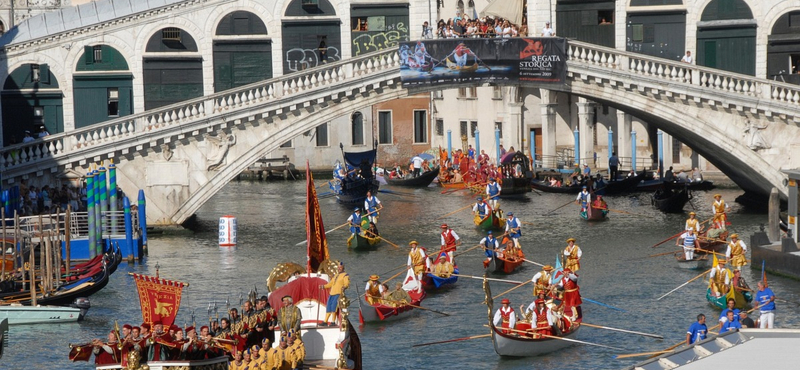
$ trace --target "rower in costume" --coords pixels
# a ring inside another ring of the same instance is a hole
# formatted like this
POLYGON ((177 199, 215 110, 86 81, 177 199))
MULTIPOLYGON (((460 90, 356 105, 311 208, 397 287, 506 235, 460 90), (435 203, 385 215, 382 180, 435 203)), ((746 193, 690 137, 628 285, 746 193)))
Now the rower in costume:
POLYGON ((370 222, 377 224, 377 222, 380 210, 383 208, 381 201, 375 196, 373 196, 371 191, 367 191, 367 196, 364 203, 364 208, 367 213, 370 222))
POLYGON ((446 253, 442 252, 439 256, 434 266, 433 270, 433 274, 439 277, 444 278, 449 278, 454 272, 454 265, 450 262, 448 257, 446 253))
POLYGON ((431 261, 427 257, 425 250, 423 248, 419 247, 417 241, 412 241, 408 244, 412 247, 411 248, 409 255, 407 264, 409 268, 413 268, 415 275, 418 277, 416 278, 421 280, 424 272, 430 270, 431 266, 431 261))
POLYGON ((355 206, 354 213, 349 216, 347 220, 350 225, 351 238, 358 234, 361 234, 361 225, 362 219, 361 212, 360 208, 356 207, 355 206))
POLYGON ((513 215, 513 212, 507 212, 507 218, 505 230, 508 237, 514 241, 514 245, 518 248, 520 248, 519 239, 521 235, 521 221, 513 215))
POLYGON ((447 224, 442 224, 441 227, 442 230, 441 235, 441 252, 446 252, 449 260, 453 263, 453 254, 456 250, 457 246, 461 244, 460 238, 453 230, 449 228, 447 224))
POLYGON ((490 177, 486 187, 486 193, 492 209, 496 209, 499 196, 502 189, 500 185, 496 182, 494 177, 490 177))
POLYGON ((688 228, 676 241, 676 246, 680 246, 682 240, 682 245, 683 247, 685 260, 688 261, 693 260, 694 258, 695 251, 700 249, 699 241, 694 228, 688 228))
POLYGON ((503 299, 501 302, 502 306, 496 311, 493 320, 494 327, 501 328, 501 332, 506 334, 510 333, 509 328, 514 328, 516 323, 516 317, 514 309, 510 307, 510 299, 503 299))
POLYGON ((549 310, 545 305, 545 300, 541 298, 537 298, 525 309, 524 314, 533 324, 531 329, 529 329, 533 338, 538 338, 541 334, 546 335, 551 335, 552 331, 551 328, 554 323, 550 321, 551 317, 549 310))
POLYGON ((576 204, 581 204, 581 212, 584 216, 588 216, 587 213, 588 206, 591 204, 591 195, 588 190, 584 184, 581 191, 576 198, 576 204))
POLYGON ((695 234, 699 234, 702 229, 702 228, 699 222, 696 218, 696 213, 694 212, 690 212, 689 215, 689 219, 686 220, 685 226, 685 230, 693 229, 695 233, 695 234))
POLYGON ((579 271, 580 267, 580 260, 582 255, 582 251, 579 246, 575 244, 575 238, 570 238, 566 240, 568 244, 565 249, 563 253, 564 257, 566 258, 565 269, 568 268, 572 271, 575 272, 579 271))
POLYGON ((729 207, 722 198, 721 194, 715 194, 714 197, 715 200, 713 204, 714 217, 713 218, 714 228, 721 229, 725 229, 726 227, 727 217, 726 213, 729 207))
POLYGON ((365 300, 370 304, 379 304, 380 300, 383 295, 384 291, 383 287, 379 281, 379 275, 371 275, 365 289, 365 300))
POLYGON ((499 247, 499 243, 497 239, 493 237, 492 231, 488 231, 487 236, 482 239, 479 243, 484 249, 485 254, 487 258, 483 263, 485 268, 487 268, 492 259, 496 258, 499 247))
POLYGON ((344 270, 344 264, 339 261, 338 269, 338 273, 334 276, 332 280, 321 286, 325 289, 330 289, 329 296, 326 308, 326 312, 325 323, 322 325, 335 326, 336 322, 339 296, 349 287, 350 282, 349 275, 344 270))
POLYGON ((476 217, 480 218, 480 220, 484 220, 492 212, 492 208, 489 204, 485 202, 481 196, 478 196, 476 204, 474 205, 472 209, 476 217))
POLYGON ((534 284, 533 295, 537 297, 542 298, 550 291, 550 287, 551 283, 553 267, 549 265, 547 265, 542 268, 542 270, 536 273, 531 279, 534 284))
POLYGON ((395 306, 399 306, 412 303, 412 299, 408 293, 403 287, 403 282, 397 282, 395 290, 394 290, 388 294, 389 301, 388 303, 395 306))
MULTIPOLYGON (((603 196, 599 195, 597 197, 592 204, 592 212, 601 212, 603 216, 607 215, 609 211, 608 206, 606 202, 602 197, 603 196)), ((601 174, 598 174, 598 178, 599 176, 601 174)))
POLYGON ((727 247, 726 254, 726 258, 730 261, 730 265, 736 270, 741 270, 742 266, 746 265, 747 261, 745 255, 747 248, 746 244, 741 240, 738 239, 738 234, 735 233, 730 236, 731 240, 727 247))
POLYGON ((563 301, 566 311, 574 311, 577 315, 577 319, 582 317, 581 305, 582 303, 578 282, 578 275, 573 272, 569 268, 565 268, 562 280, 559 283, 559 287, 563 289, 563 301))
POLYGON ((717 297, 727 294, 731 280, 731 272, 725 267, 726 261, 724 260, 719 260, 717 266, 711 269, 709 276, 709 286, 711 289, 713 295, 717 297))

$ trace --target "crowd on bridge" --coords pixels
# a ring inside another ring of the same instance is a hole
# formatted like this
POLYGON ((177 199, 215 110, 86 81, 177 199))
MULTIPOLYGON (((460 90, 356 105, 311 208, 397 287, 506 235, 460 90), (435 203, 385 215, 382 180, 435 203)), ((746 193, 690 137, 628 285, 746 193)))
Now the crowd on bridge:
MULTIPOLYGON (((487 16, 477 18, 477 14, 471 18, 465 13, 458 11, 454 17, 447 20, 441 19, 438 21, 435 29, 429 26, 428 22, 423 23, 422 39, 443 38, 502 38, 535 36, 539 36, 536 32, 530 32, 528 28, 527 16, 523 16, 521 24, 516 24, 507 19, 487 16)), ((542 29, 540 36, 544 37, 555 36, 555 31, 551 26, 549 21, 545 25, 542 29)))

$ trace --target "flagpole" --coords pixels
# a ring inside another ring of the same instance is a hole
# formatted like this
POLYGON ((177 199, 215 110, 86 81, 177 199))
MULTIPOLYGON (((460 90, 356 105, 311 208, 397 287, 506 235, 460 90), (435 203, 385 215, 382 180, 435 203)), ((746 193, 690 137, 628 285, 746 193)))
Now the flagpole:
POLYGON ((309 161, 307 159, 306 167, 307 189, 308 187, 307 194, 306 214, 307 246, 306 245, 307 252, 307 277, 311 278, 311 269, 310 244, 311 237, 310 232, 310 228, 309 226, 311 221, 308 207, 308 203, 313 194, 311 194, 313 187, 313 179, 311 174, 310 169, 309 161))

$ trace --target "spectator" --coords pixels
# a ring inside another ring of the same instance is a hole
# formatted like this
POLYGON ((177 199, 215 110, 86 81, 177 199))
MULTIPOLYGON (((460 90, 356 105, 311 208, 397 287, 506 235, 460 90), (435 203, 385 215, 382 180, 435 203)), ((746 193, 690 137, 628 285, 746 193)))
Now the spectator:
POLYGON ((691 55, 691 51, 686 51, 686 53, 680 61, 688 64, 693 64, 693 59, 691 55))
POLYGON ((35 140, 31 135, 31 132, 28 130, 25 131, 25 136, 22 141, 22 143, 27 143, 31 142, 35 140))
POLYGON ((50 134, 46 129, 44 125, 42 125, 38 134, 38 138, 43 138, 50 135, 50 134))
POLYGON ((545 37, 550 37, 555 36, 555 32, 553 28, 551 28, 550 23, 551 22, 546 22, 545 26, 542 31, 542 36, 545 37))
POLYGON ((754 328, 756 327, 754 322, 750 317, 749 319, 747 311, 743 310, 739 312, 739 320, 742 325, 743 328, 754 328))
POLYGON ((432 39, 433 37, 432 31, 427 21, 426 20, 423 24, 423 28, 421 36, 422 39, 432 39))

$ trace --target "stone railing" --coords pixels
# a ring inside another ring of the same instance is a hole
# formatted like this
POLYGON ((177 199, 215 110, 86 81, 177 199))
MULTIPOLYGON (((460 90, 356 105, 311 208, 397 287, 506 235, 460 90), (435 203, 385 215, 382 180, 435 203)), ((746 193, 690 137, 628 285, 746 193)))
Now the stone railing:
POLYGON ((279 109, 299 104, 313 105, 317 100, 305 95, 312 93, 323 93, 329 96, 352 89, 362 82, 366 84, 374 81, 366 81, 370 75, 381 75, 384 81, 399 75, 399 58, 395 47, 336 62, 210 95, 100 123, 68 132, 51 135, 36 141, 0 148, 0 169, 15 172, 11 174, 4 174, 4 178, 17 175, 18 170, 24 172, 40 171, 70 162, 81 166, 101 156, 116 152, 127 154, 141 149, 142 143, 151 143, 179 134, 185 137, 199 135, 202 129, 212 126, 219 120, 243 110, 264 105, 280 105, 279 109), (388 73, 393 76, 382 76, 388 73))
POLYGON ((580 71, 578 67, 582 66, 597 67, 629 73, 638 77, 630 83, 637 84, 637 82, 680 84, 708 89, 720 93, 717 99, 719 101, 731 96, 739 98, 737 104, 749 102, 749 109, 753 110, 757 109, 773 113, 779 113, 794 117, 797 113, 793 111, 800 107, 800 86, 716 69, 638 54, 576 41, 569 41, 568 54, 570 63, 569 70, 588 75, 587 71, 580 71))

